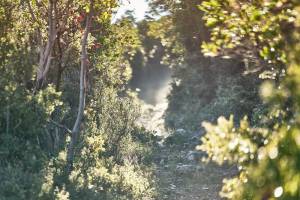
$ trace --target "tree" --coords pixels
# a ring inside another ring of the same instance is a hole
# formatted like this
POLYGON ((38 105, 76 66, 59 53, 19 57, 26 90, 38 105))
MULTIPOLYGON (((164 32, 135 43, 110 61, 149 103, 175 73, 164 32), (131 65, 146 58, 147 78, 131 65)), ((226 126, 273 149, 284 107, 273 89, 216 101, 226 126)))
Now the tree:
POLYGON ((133 24, 125 19, 113 24, 111 22, 111 14, 117 5, 117 1, 50 1, 46 0, 38 1, 0 1, 0 41, 0 84, 0 178, 2 182, 0 189, 0 198, 9 199, 117 199, 138 199, 145 194, 151 199, 155 196, 149 162, 145 160, 146 155, 151 154, 151 135, 135 125, 134 121, 139 113, 134 95, 127 89, 126 85, 131 75, 129 60, 139 46, 137 31, 133 24), (42 78, 38 81, 39 68, 43 73, 42 78), (98 173, 100 168, 105 173, 98 173), (137 181, 131 181, 133 176, 137 181), (67 127, 74 127, 72 131, 67 127))
MULTIPOLYGON (((92 1, 86 2, 78 1, 76 2, 69 0, 65 2, 51 1, 39 2, 33 1, 35 4, 35 11, 30 2, 29 0, 27 2, 30 15, 37 27, 37 37, 39 44, 39 62, 37 71, 36 90, 39 90, 43 85, 46 77, 49 72, 55 46, 54 45, 57 39, 58 49, 60 53, 59 67, 58 71, 59 75, 62 73, 61 64, 62 51, 60 43, 63 35, 67 32, 67 34, 74 32, 72 29, 67 27, 67 23, 71 20, 71 26, 75 26, 75 31, 76 32, 80 31, 80 23, 86 22, 82 31, 81 44, 81 52, 80 89, 78 111, 76 119, 72 131, 72 135, 69 147, 68 146, 67 165, 67 169, 69 173, 72 167, 74 151, 83 117, 83 113, 85 108, 86 91, 88 82, 87 77, 89 61, 87 50, 88 46, 88 37, 91 31, 91 27, 95 21, 96 16, 98 21, 108 18, 113 8, 116 7, 116 1, 110 1, 106 2, 100 1, 92 1), (77 24, 72 21, 74 21, 73 12, 77 9, 82 10, 82 11, 76 20, 77 24), (49 30, 46 37, 47 43, 44 45, 43 39, 43 28, 49 30), (48 22, 46 27, 41 27, 43 20, 48 22), (47 15, 45 16, 42 15, 43 10, 47 15), (71 6, 76 4, 77 8, 73 6, 71 6)), ((58 79, 56 88, 59 88, 59 81, 58 79)))

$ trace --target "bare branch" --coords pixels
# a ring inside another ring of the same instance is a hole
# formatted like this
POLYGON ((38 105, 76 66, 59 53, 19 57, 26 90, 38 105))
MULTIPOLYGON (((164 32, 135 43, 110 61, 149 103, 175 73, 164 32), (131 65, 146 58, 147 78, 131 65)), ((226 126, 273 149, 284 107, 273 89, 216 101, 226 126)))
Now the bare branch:
POLYGON ((72 133, 72 131, 67 127, 59 123, 54 121, 55 120, 50 119, 49 122, 50 123, 54 124, 56 126, 65 130, 69 133, 72 133))

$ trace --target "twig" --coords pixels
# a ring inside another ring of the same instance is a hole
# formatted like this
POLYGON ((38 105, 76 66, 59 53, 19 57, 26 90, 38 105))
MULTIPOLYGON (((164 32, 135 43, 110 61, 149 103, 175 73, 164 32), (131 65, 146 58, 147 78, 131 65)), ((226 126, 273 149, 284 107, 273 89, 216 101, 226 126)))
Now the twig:
POLYGON ((18 123, 17 124, 13 129, 14 131, 16 129, 21 125, 22 121, 21 119, 18 119, 18 123))
POLYGON ((60 128, 65 129, 68 133, 72 133, 72 131, 67 127, 63 125, 58 123, 59 122, 55 122, 55 121, 50 119, 49 122, 55 125, 60 128))

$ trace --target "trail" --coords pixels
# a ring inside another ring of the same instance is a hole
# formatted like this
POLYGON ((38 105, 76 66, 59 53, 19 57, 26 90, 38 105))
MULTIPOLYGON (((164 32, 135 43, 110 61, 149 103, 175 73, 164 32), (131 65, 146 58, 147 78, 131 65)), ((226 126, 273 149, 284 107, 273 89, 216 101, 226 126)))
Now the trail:
POLYGON ((235 170, 231 167, 227 167, 225 166, 221 167, 211 163, 209 164, 202 162, 201 160, 205 154, 197 151, 196 152, 193 144, 178 144, 176 145, 166 145, 157 150, 156 157, 157 163, 156 174, 158 178, 159 191, 161 198, 159 199, 172 200, 222 200, 219 196, 219 192, 221 189, 223 178, 233 175, 235 170))
MULTIPOLYGON (((153 105, 145 103, 142 108, 143 114, 139 121, 139 123, 149 130, 153 131, 163 139, 159 148, 155 150, 154 159, 156 163, 156 168, 155 172, 158 184, 159 200, 220 200, 219 193, 221 189, 223 178, 233 175, 235 171, 233 167, 217 166, 214 164, 207 164, 201 161, 205 154, 195 150, 200 141, 200 137, 204 132, 200 132, 192 133, 182 129, 179 129, 174 132, 168 132, 164 127, 164 112, 168 106, 167 95, 170 89, 169 86, 170 81, 165 81, 158 90, 152 90, 149 94, 150 97, 156 96, 156 104, 153 105)), ((145 94, 150 91, 144 91, 145 94)))

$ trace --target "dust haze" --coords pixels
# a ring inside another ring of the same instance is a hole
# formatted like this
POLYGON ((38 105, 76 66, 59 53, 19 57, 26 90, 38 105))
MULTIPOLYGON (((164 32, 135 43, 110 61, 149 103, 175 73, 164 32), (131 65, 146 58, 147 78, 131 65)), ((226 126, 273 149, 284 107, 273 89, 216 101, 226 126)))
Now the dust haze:
POLYGON ((148 130, 155 131, 157 135, 166 137, 168 135, 168 131, 165 128, 164 113, 168 106, 168 102, 167 97, 170 91, 171 86, 170 85, 172 78, 172 73, 170 68, 165 66, 159 65, 148 65, 136 71, 133 71, 133 78, 131 84, 132 89, 137 90, 140 98, 144 103, 142 106, 142 110, 143 116, 137 121, 148 130))
POLYGON ((163 66, 157 66, 149 65, 144 67, 137 72, 133 72, 133 77, 131 82, 131 86, 134 90, 138 91, 139 97, 142 100, 146 103, 155 106, 159 104, 166 103, 167 103, 167 96, 170 90, 170 84, 172 75, 171 70, 169 67, 163 66))

